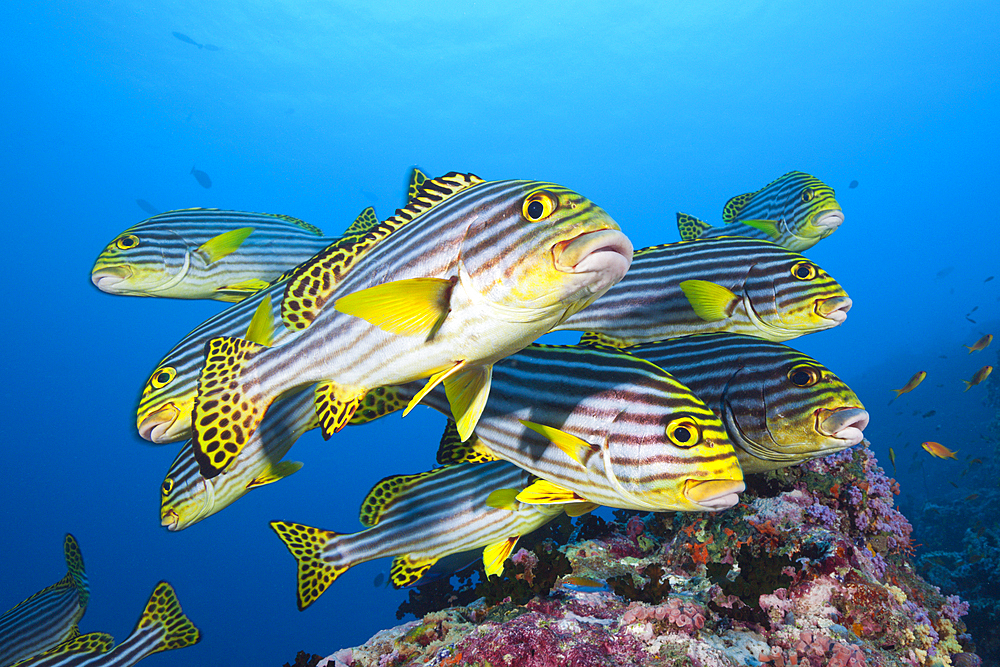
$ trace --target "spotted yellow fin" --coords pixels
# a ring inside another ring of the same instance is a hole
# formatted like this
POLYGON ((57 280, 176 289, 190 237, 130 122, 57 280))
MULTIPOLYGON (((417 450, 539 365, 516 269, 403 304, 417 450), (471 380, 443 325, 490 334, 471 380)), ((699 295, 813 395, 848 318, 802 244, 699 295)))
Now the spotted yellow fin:
POLYGON ((348 228, 344 231, 343 236, 363 234, 379 224, 379 222, 374 208, 369 206, 363 210, 348 228))
POLYGON ((274 218, 278 219, 291 224, 317 236, 323 236, 323 233, 321 229, 300 219, 290 216, 282 214, 267 214, 274 218))
POLYGON ((365 395, 364 391, 351 390, 333 382, 320 382, 315 385, 315 409, 323 437, 328 440, 334 434, 346 426, 352 418, 365 395))
POLYGON ((390 333, 407 336, 422 335, 431 341, 450 311, 451 293, 458 279, 414 278, 377 285, 339 298, 334 305, 337 311, 361 318, 390 333))
POLYGON ((462 441, 454 420, 449 419, 441 439, 436 458, 437 463, 444 465, 467 463, 479 463, 498 459, 490 450, 474 433, 467 441, 462 441))
POLYGON ((486 500, 486 505, 495 509, 514 511, 519 510, 520 504, 516 499, 517 494, 519 493, 519 489, 497 489, 489 494, 486 500))
POLYGON ((576 436, 552 427, 523 420, 519 420, 524 426, 538 433, 547 439, 581 466, 586 466, 586 460, 590 455, 600 452, 600 446, 591 444, 576 436))
POLYGON ((711 322, 729 318, 739 301, 738 297, 731 291, 723 286, 707 281, 697 279, 682 281, 679 285, 697 315, 702 319, 711 322))
POLYGON ((406 408, 408 400, 401 396, 399 387, 378 387, 367 392, 362 399, 360 404, 348 423, 352 425, 364 424, 386 415, 406 408))
MULTIPOLYGON (((113 636, 107 633, 99 632, 93 632, 77 636, 37 655, 17 662, 14 666, 23 664, 30 660, 37 662, 43 662, 43 658, 55 658, 72 656, 97 655, 107 653, 112 647, 114 643, 113 636)), ((61 664, 56 660, 52 660, 50 664, 61 664)))
POLYGON ((413 167, 410 172, 408 181, 407 198, 408 201, 415 199, 418 195, 425 182, 429 179, 427 177, 418 167, 413 167))
POLYGON ((88 578, 85 571, 82 555, 79 545, 73 535, 67 533, 64 539, 64 553, 67 566, 68 574, 73 581, 78 591, 79 601, 79 606, 84 609, 87 605, 89 600, 89 585, 88 578))
POLYGON ((303 463, 294 461, 280 461, 265 472, 257 476, 246 485, 246 489, 252 489, 279 481, 298 471, 303 467, 303 463))
POLYGON ((463 360, 450 367, 432 374, 424 386, 409 402, 403 412, 403 417, 407 416, 412 409, 435 387, 442 382, 448 377, 459 372, 467 363, 463 360))
POLYGON ((612 348, 619 350, 630 346, 630 343, 620 338, 597 332, 585 332, 581 337, 578 345, 583 346, 605 348, 612 348))
POLYGON ((683 241, 693 240, 699 238, 706 230, 711 229, 712 225, 688 214, 677 212, 677 225, 680 236, 683 241))
POLYGON ((384 238, 454 195, 466 189, 482 183, 483 179, 471 174, 460 174, 452 172, 442 177, 425 181, 415 197, 411 198, 403 209, 398 209, 395 215, 365 230, 363 234, 345 236, 297 267, 289 277, 281 307, 282 320, 287 328, 294 331, 307 328, 330 299, 342 279, 367 252, 384 238))
POLYGON ((558 504, 588 502, 573 491, 543 479, 538 479, 517 495, 517 500, 529 504, 558 504))
POLYGON ((776 221, 760 219, 758 220, 740 220, 735 222, 760 230, 772 238, 777 239, 781 236, 781 232, 776 221))
POLYGON ((391 506, 400 495, 410 490, 418 482, 437 475, 449 468, 443 467, 420 473, 408 475, 391 475, 378 482, 370 491, 361 505, 359 520, 366 527, 371 527, 376 525, 385 511, 391 506))
POLYGON ((600 506, 596 503, 585 502, 566 504, 565 511, 568 516, 575 518, 588 513, 600 506))
POLYGON ((513 536, 489 545, 484 548, 483 557, 484 571, 487 576, 499 576, 503 571, 504 567, 504 563, 511 554, 520 536, 513 536))
POLYGON ((215 299, 228 302, 236 302, 241 301, 251 295, 271 285, 267 280, 253 278, 234 283, 218 288, 215 299))
POLYGON ((489 394, 492 376, 492 365, 485 366, 474 366, 457 373, 446 376, 443 380, 444 385, 459 436, 464 441, 470 437, 485 407, 489 394))
POLYGON ((200 630, 184 615, 173 588, 169 583, 162 581, 155 587, 137 624, 136 629, 159 625, 163 630, 163 634, 156 642, 149 654, 182 648, 196 644, 200 639, 200 630))
POLYGON ((297 603, 300 611, 308 607, 344 572, 350 568, 350 564, 334 564, 324 559, 323 554, 327 544, 341 536, 337 533, 323 530, 304 525, 273 520, 270 525, 297 562, 297 603))
POLYGON ((199 378, 192 419, 193 435, 193 451, 201 473, 207 480, 217 476, 241 451, 260 422, 269 404, 257 396, 249 396, 240 380, 241 369, 254 355, 265 347, 254 342, 239 338, 221 337, 212 339, 206 346, 206 361, 199 378))
POLYGON ((736 222, 739 214, 742 210, 753 198, 760 190, 752 192, 746 193, 732 197, 724 206, 722 217, 725 223, 729 223, 736 222))
POLYGON ((256 310, 252 318, 245 336, 246 340, 265 346, 270 346, 273 340, 275 327, 275 323, 272 314, 272 304, 271 295, 267 294, 261 301, 256 310))
POLYGON ((196 251, 205 257, 207 263, 211 264, 227 256, 238 249, 242 244, 254 231, 254 227, 244 227, 225 232, 216 236, 199 246, 196 251))
POLYGON ((423 575, 438 559, 430 557, 419 557, 409 554, 408 555, 396 557, 392 562, 390 569, 390 578, 395 588, 403 588, 415 584, 423 575))

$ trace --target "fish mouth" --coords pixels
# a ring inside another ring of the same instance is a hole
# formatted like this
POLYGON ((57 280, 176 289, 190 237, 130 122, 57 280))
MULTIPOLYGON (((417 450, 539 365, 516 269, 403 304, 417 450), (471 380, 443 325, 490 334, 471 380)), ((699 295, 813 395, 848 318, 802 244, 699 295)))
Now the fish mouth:
POLYGON ((595 278, 590 284, 590 291, 596 292, 606 289, 617 282, 624 276, 631 264, 633 255, 633 245, 625 234, 615 229, 605 229, 597 231, 584 233, 572 239, 559 242, 553 246, 552 251, 555 268, 560 272, 574 274, 592 274, 595 278))
POLYGON ((745 490, 745 485, 744 481, 724 480, 697 480, 689 479, 685 482, 683 494, 691 502, 708 511, 719 511, 733 506, 738 502, 739 494, 745 490))
POLYGON ((173 533, 181 529, 179 525, 180 521, 179 515, 173 510, 172 509, 161 512, 161 525, 173 533))
POLYGON ((180 410, 172 403, 168 403, 141 418, 137 424, 137 428, 142 438, 158 444, 170 443, 180 439, 179 434, 173 429, 180 414, 180 410))
POLYGON ((115 293, 115 286, 127 280, 132 277, 132 272, 131 268, 125 265, 117 265, 94 270, 92 273, 92 281, 95 286, 102 291, 108 293, 115 293))
POLYGON ((817 431, 826 436, 842 441, 844 448, 859 444, 863 439, 863 431, 869 423, 869 414, 865 409, 856 407, 845 407, 833 410, 821 409, 816 411, 816 424, 817 431))
POLYGON ((829 234, 836 230, 844 221, 844 215, 841 209, 835 209, 819 213, 813 221, 813 226, 826 230, 824 236, 829 234))
POLYGON ((841 324, 846 320, 848 311, 850 310, 853 304, 851 299, 846 296, 833 297, 817 301, 815 308, 815 312, 821 317, 833 321, 833 326, 841 324))

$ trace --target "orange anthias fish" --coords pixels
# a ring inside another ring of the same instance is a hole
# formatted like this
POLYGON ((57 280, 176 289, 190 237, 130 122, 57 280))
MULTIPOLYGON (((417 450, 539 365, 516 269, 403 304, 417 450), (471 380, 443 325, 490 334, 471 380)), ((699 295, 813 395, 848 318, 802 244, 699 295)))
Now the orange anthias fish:
POLYGON ((966 346, 970 354, 974 352, 982 350, 989 346, 993 339, 993 334, 986 334, 979 339, 973 346, 966 346))
POLYGON ((935 457, 940 458, 949 458, 957 460, 957 450, 953 451, 937 442, 928 441, 921 444, 922 448, 935 457))
POLYGON ((904 393, 908 393, 914 389, 924 380, 927 375, 925 371, 921 371, 913 375, 903 388, 891 390, 896 392, 896 396, 890 401, 890 404, 897 398, 904 393))
POLYGON ((992 366, 987 365, 978 370, 974 375, 971 380, 961 380, 967 385, 964 391, 968 391, 972 387, 981 383, 989 376, 993 369, 992 366))

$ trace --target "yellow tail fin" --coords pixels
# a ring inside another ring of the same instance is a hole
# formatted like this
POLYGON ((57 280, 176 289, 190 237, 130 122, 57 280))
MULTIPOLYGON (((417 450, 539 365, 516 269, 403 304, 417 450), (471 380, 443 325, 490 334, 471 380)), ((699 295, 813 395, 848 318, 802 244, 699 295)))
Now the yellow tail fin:
POLYGON ((154 626, 160 626, 165 631, 149 654, 186 647, 198 643, 201 637, 199 629, 184 614, 172 586, 163 580, 156 585, 132 634, 154 626))
POLYGON ((351 564, 336 565, 328 562, 323 558, 323 553, 329 542, 339 537, 338 533, 323 530, 299 524, 277 521, 273 521, 269 524, 297 561, 297 601, 299 610, 304 610, 310 605, 344 572, 350 568, 351 564))

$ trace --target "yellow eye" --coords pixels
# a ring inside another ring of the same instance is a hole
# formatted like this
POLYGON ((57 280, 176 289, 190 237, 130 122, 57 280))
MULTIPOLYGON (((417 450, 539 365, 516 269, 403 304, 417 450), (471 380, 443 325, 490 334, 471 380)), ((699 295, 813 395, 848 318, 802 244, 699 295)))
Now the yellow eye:
POLYGON ((115 244, 118 249, 125 250, 133 249, 138 246, 140 242, 138 237, 131 234, 123 236, 116 240, 115 244))
POLYGON ((172 381, 176 375, 176 370, 172 367, 164 367, 157 370, 150 379, 150 383, 157 389, 164 387, 172 381))
POLYGON ((821 376, 820 370, 813 366, 807 365, 797 365, 790 370, 787 375, 792 384, 798 387, 809 387, 817 383, 821 376))
POLYGON ((670 441, 674 444, 680 447, 691 447, 697 444, 701 438, 699 428, 692 418, 688 417, 680 417, 672 421, 667 425, 666 434, 670 441))
POLYGON ((795 278, 799 280, 805 281, 814 279, 817 274, 816 266, 806 261, 800 261, 793 265, 791 269, 791 275, 795 278))
POLYGON ((814 190, 810 188, 803 189, 801 196, 801 201, 805 203, 810 201, 814 198, 815 194, 814 190))
POLYGON ((543 220, 547 218, 555 211, 558 206, 558 200, 554 194, 544 190, 540 190, 533 193, 525 199, 522 208, 522 213, 523 217, 530 221, 535 222, 543 220))
POLYGON ((161 486, 161 493, 165 496, 169 494, 172 490, 174 486, 174 482, 172 478, 166 478, 163 482, 161 486))

